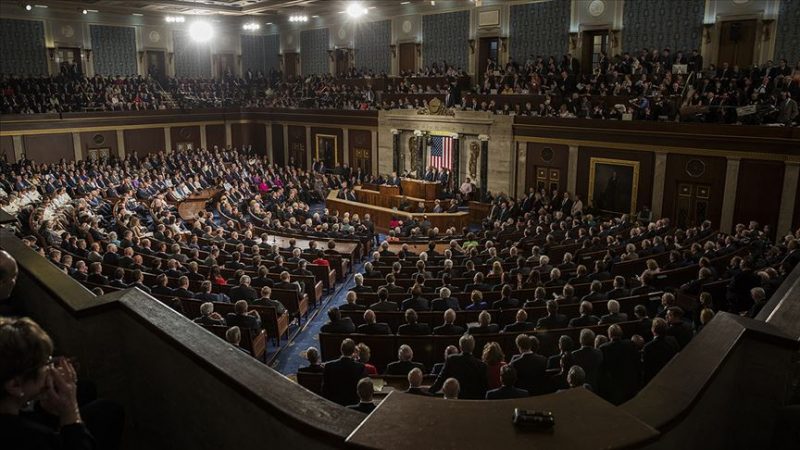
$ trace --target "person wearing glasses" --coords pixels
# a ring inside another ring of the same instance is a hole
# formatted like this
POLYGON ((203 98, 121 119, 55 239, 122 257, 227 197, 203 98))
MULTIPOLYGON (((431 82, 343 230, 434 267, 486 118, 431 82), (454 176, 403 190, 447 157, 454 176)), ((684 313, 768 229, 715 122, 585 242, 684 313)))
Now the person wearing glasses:
POLYGON ((77 378, 75 369, 67 359, 62 358, 52 359, 53 344, 49 336, 38 324, 27 318, 14 319, 0 318, 0 391, 0 432, 4 448, 27 449, 96 449, 95 439, 83 423, 78 405, 76 388, 77 378), (29 418, 22 410, 31 402, 37 400, 45 411, 58 417, 58 430, 54 429, 29 418))

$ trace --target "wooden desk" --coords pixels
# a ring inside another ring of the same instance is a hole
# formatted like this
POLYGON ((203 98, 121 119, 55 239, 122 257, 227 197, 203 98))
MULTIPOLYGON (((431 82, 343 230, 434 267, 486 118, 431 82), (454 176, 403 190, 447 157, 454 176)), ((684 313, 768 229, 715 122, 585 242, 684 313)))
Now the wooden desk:
POLYGON ((337 198, 339 190, 332 190, 329 194, 326 200, 326 205, 331 212, 338 211, 340 215, 349 212, 352 214, 358 214, 363 218, 365 214, 370 214, 372 220, 375 225, 376 230, 385 233, 389 231, 389 224, 394 216, 402 220, 410 220, 412 217, 421 222, 424 216, 427 216, 433 227, 438 227, 442 234, 447 227, 455 227, 460 234, 461 229, 469 224, 469 212, 414 214, 395 210, 390 208, 357 202, 345 200, 337 198))
POLYGON ((398 186, 384 185, 379 185, 378 187, 378 191, 381 195, 390 196, 395 196, 400 195, 400 187, 398 186))
POLYGON ((422 180, 403 178, 401 182, 402 191, 405 196, 420 198, 426 200, 434 200, 441 197, 441 184, 438 182, 430 182, 422 180))
POLYGON ((658 436, 658 431, 582 387, 548 395, 511 400, 482 401, 470 400, 450 400, 391 392, 347 439, 347 443, 363 448, 378 448, 389 450, 443 448, 475 449, 569 449, 627 448, 644 443, 658 436), (555 427, 550 432, 530 432, 517 429, 511 421, 514 408, 550 411, 555 415, 555 427), (476 411, 480 411, 480 423, 473 427, 476 411), (397 420, 410 417, 431 419, 429 420, 397 420))
POLYGON ((191 195, 179 202, 177 207, 179 216, 185 221, 194 221, 198 216, 198 212, 205 210, 206 204, 209 200, 211 200, 221 192, 223 191, 218 188, 207 188, 198 193, 191 195))
MULTIPOLYGON (((399 189, 396 187, 379 191, 370 190, 357 185, 354 189, 357 200, 362 203, 389 208, 399 208, 405 199, 413 212, 417 210, 419 203, 425 203, 425 211, 431 212, 435 206, 435 200, 431 201, 427 201, 421 198, 413 197, 405 195, 399 195, 399 189), (397 192, 397 194, 392 194, 392 192, 397 192)), ((450 203, 445 203, 443 207, 448 207, 450 203)))

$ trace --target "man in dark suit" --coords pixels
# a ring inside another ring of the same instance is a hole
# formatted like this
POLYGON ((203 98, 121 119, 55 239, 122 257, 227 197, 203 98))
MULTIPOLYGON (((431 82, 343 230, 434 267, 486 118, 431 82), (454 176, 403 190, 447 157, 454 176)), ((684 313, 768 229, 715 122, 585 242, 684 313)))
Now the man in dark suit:
POLYGON ((364 311, 366 308, 356 302, 358 298, 356 292, 352 291, 347 291, 346 299, 346 303, 338 308, 342 311, 364 311))
POLYGON ((529 395, 528 391, 515 387, 517 380, 517 376, 516 369, 510 365, 506 365, 501 368, 500 373, 501 387, 487 392, 485 398, 488 400, 494 400, 511 399, 528 397, 529 395))
POLYGON ((619 302, 615 300, 609 300, 607 303, 607 308, 609 313, 605 315, 600 318, 599 324, 613 324, 629 320, 627 314, 619 312, 620 306, 619 302))
POLYGON ((592 314, 593 310, 593 304, 587 301, 582 301, 579 306, 580 316, 575 318, 571 319, 568 324, 569 327, 587 327, 597 325, 600 319, 596 316, 592 314))
POLYGON ((591 282, 590 288, 590 292, 584 296, 581 300, 584 301, 589 301, 589 302, 606 300, 606 295, 602 291, 602 284, 599 280, 595 280, 591 282))
POLYGON ((152 293, 156 295, 169 296, 173 296, 173 289, 167 286, 168 280, 167 276, 164 274, 159 274, 156 278, 156 284, 151 289, 152 293))
POLYGON ((432 311, 446 311, 447 309, 460 310, 460 305, 458 299, 451 297, 452 293, 451 289, 447 287, 442 287, 439 291, 440 297, 432 301, 430 306, 432 311))
POLYGON ((251 286, 251 278, 247 275, 242 275, 239 280, 239 285, 229 290, 229 295, 233 301, 241 300, 245 300, 250 303, 258 298, 258 293, 251 286))
POLYGON ((565 328, 568 323, 568 319, 566 315, 558 313, 558 303, 554 300, 548 300, 546 303, 547 315, 538 320, 536 325, 537 329, 552 329, 565 328))
POLYGON ((134 270, 133 275, 134 282, 128 285, 127 287, 135 287, 149 294, 151 292, 150 288, 144 285, 144 273, 140 270, 134 270))
POLYGON ((625 278, 621 276, 615 276, 613 283, 613 289, 606 294, 606 299, 611 300, 629 296, 630 295, 629 291, 625 287, 625 278))
POLYGON ((114 276, 108 283, 109 286, 116 287, 120 289, 124 289, 128 287, 124 280, 125 272, 124 268, 118 267, 114 272, 114 276))
POLYGON ((207 280, 201 283, 201 291, 195 295, 195 299, 208 302, 217 302, 230 303, 230 297, 223 293, 212 293, 212 285, 211 281, 207 280))
POLYGON ((196 295, 192 291, 188 289, 189 285, 189 280, 187 276, 182 276, 178 279, 179 287, 173 290, 173 295, 177 297, 183 298, 187 298, 192 299, 196 295))
POLYGON ((415 286, 411 292, 411 297, 403 301, 401 305, 401 310, 415 309, 416 310, 425 311, 430 310, 429 300, 423 297, 422 296, 422 292, 419 286, 415 286))
POLYGON ((208 326, 224 326, 225 324, 224 318, 219 314, 214 311, 214 307, 213 303, 209 302, 201 303, 200 310, 201 315, 193 320, 193 322, 201 325, 208 326))
POLYGON ((429 390, 432 393, 437 393, 443 386, 446 380, 450 378, 455 378, 460 383, 460 390, 459 397, 465 399, 484 399, 488 384, 486 364, 472 354, 475 346, 475 342, 473 337, 469 335, 464 335, 459 340, 459 345, 461 353, 449 356, 445 362, 443 369, 429 390))
POLYGON ((90 273, 87 278, 87 281, 95 284, 104 285, 108 284, 108 278, 102 274, 102 263, 98 262, 93 262, 90 266, 90 273))
POLYGON ((359 402, 359 398, 357 392, 357 386, 362 378, 367 376, 366 368, 364 364, 353 359, 356 345, 354 341, 348 338, 343 340, 340 349, 341 356, 336 360, 325 363, 323 372, 322 393, 324 397, 343 406, 355 404, 359 402))
POLYGON ((374 387, 370 377, 364 377, 358 381, 356 389, 359 400, 357 404, 348 405, 347 408, 367 414, 370 414, 376 407, 373 400, 374 392, 374 387))
POLYGON ((519 300, 511 296, 512 292, 512 287, 508 284, 502 285, 501 294, 501 299, 493 303, 492 306, 493 309, 512 309, 517 308, 520 304, 519 300))
POLYGON ((595 333, 589 329, 582 329, 579 338, 581 347, 572 352, 572 357, 575 364, 583 368, 585 375, 585 382, 590 385, 594 392, 598 392, 599 387, 598 382, 598 378, 603 360, 603 353, 598 349, 594 347, 595 333))
POLYGON ((465 330, 463 326, 453 325, 456 318, 456 312, 451 309, 447 309, 443 314, 444 324, 433 329, 433 334, 440 335, 459 335, 463 334, 465 330))
POLYGON ((516 387, 528 391, 530 395, 538 395, 548 392, 549 388, 546 382, 546 372, 547 359, 543 356, 537 353, 539 346, 538 337, 521 334, 516 337, 516 345, 519 353, 512 358, 509 364, 516 370, 518 377, 516 387))
POLYGON ((503 333, 531 331, 535 329, 536 325, 527 321, 528 317, 527 312, 523 309, 519 309, 516 314, 515 322, 507 325, 502 329, 503 333))
POLYGON ((370 307, 373 311, 398 311, 398 306, 396 302, 388 301, 388 292, 385 288, 381 287, 377 291, 378 302, 372 304, 370 307))
POLYGON ((666 319, 668 326, 666 334, 675 338, 678 344, 679 350, 682 350, 690 341, 693 338, 694 332, 691 324, 684 320, 684 313, 681 307, 674 306, 667 309, 666 319))
POLYGON ((395 277, 393 274, 389 274, 385 277, 387 284, 380 287, 386 289, 388 293, 402 293, 406 291, 404 288, 395 284, 395 277))
POLYGON ((267 286, 261 287, 261 297, 257 299, 252 302, 253 305, 265 306, 274 308, 277 315, 280 316, 287 311, 285 306, 279 301, 271 298, 272 289, 267 286))
POLYGON ((752 268, 752 264, 748 258, 744 258, 740 264, 741 271, 733 277, 727 289, 727 296, 728 300, 735 312, 740 313, 748 310, 753 306, 753 301, 750 292, 752 288, 761 286, 761 279, 752 268))
POLYGON ((258 288, 266 286, 273 287, 274 281, 268 276, 269 272, 268 267, 261 265, 258 270, 258 276, 252 279, 251 286, 258 288))
POLYGON ((476 334, 491 334, 499 332, 499 327, 497 324, 491 323, 492 318, 490 313, 484 310, 479 313, 478 320, 478 325, 474 326, 468 327, 467 332, 469 334, 475 335, 476 334))
POLYGON ((378 335, 386 335, 391 334, 391 330, 388 324, 384 323, 376 323, 376 314, 371 310, 369 309, 364 312, 364 324, 358 326, 356 332, 361 334, 378 335))
POLYGON ((247 310, 248 304, 245 300, 239 300, 234 305, 234 312, 226 314, 226 324, 229 326, 238 326, 243 329, 259 329, 261 326, 261 319, 259 313, 253 310, 249 311, 247 310))
POLYGON ((367 292, 373 292, 372 287, 364 285, 364 276, 361 274, 355 274, 354 278, 355 286, 351 288, 351 291, 358 293, 367 292))
POLYGON ((633 342, 624 338, 622 329, 619 325, 615 324, 609 327, 608 334, 610 341, 599 348, 603 354, 603 361, 600 380, 601 394, 605 399, 614 404, 618 405, 628 400, 634 396, 639 388, 640 355, 633 342))
POLYGON ((408 373, 407 377, 409 386, 405 393, 414 395, 427 396, 431 395, 428 391, 421 388, 422 383, 424 379, 424 372, 420 368, 416 367, 411 369, 408 373))
POLYGON ((413 351, 410 346, 404 344, 400 346, 398 353, 398 361, 393 362, 388 364, 384 373, 386 375, 401 375, 406 376, 412 370, 417 368, 424 373, 424 365, 421 363, 412 361, 413 357, 413 351))
POLYGON ((664 319, 657 318, 652 321, 652 329, 653 339, 644 345, 642 352, 642 361, 643 383, 647 384, 677 353, 679 349, 678 344, 674 337, 667 335, 668 325, 664 319))
POLYGON ((342 318, 340 310, 336 307, 332 307, 328 311, 329 322, 321 327, 320 331, 324 333, 330 333, 347 334, 355 332, 356 328, 350 317, 342 318))
POLYGON ((407 309, 405 312, 405 317, 406 323, 400 326, 397 331, 397 335, 427 335, 431 333, 428 323, 418 323, 418 315, 414 309, 407 309))

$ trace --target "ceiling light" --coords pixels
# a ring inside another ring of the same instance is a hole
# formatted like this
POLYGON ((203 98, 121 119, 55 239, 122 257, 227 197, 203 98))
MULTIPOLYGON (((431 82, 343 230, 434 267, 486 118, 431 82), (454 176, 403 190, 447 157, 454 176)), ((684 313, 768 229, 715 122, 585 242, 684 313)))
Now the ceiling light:
POLYGON ((271 22, 267 22, 266 25, 273 25, 273 23, 271 22))
POLYGON ((25 10, 27 11, 31 11, 32 9, 32 5, 28 4, 25 5, 25 10))
POLYGON ((209 22, 203 21, 194 21, 190 26, 188 31, 190 38, 197 42, 206 42, 210 40, 213 36, 214 32, 213 28, 209 22))
POLYGON ((291 22, 307 22, 308 20, 309 19, 307 15, 304 15, 299 14, 295 15, 291 15, 288 20, 291 22))
POLYGON ((354 2, 349 5, 346 10, 348 15, 353 18, 357 18, 367 14, 367 9, 363 7, 360 3, 354 2))
POLYGON ((310 17, 314 18, 318 18, 321 16, 317 15, 314 15, 310 17))
POLYGON ((243 29, 249 31, 255 31, 260 29, 260 24, 256 23, 248 23, 243 25, 243 29))
POLYGON ((99 11, 95 9, 87 9, 88 12, 94 13, 98 13, 99 11))
POLYGON ((138 16, 140 17, 144 15, 140 13, 139 13, 132 13, 133 16, 138 16))
POLYGON ((181 16, 166 16, 165 18, 166 22, 171 23, 181 23, 185 22, 185 17, 181 16))
POLYGON ((49 7, 46 5, 35 4, 34 7, 39 8, 41 8, 45 9, 49 7))
POLYGON ((86 15, 87 13, 88 15, 88 11, 85 9, 83 9, 82 12, 82 14, 86 15))
POLYGON ((404 5, 410 4, 410 1, 404 1, 399 4, 404 5))
POLYGON ((430 2, 431 6, 435 6, 436 3, 435 0, 431 0, 430 2))

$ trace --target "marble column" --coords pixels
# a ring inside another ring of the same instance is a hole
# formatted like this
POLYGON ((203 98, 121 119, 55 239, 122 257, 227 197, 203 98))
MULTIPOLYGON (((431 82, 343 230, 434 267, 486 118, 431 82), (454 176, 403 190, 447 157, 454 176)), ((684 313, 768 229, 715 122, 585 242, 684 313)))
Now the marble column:
POLYGON ((200 125, 200 145, 201 149, 207 149, 207 134, 206 125, 204 125, 206 124, 200 125))
POLYGON ((652 199, 650 207, 654 219, 662 217, 662 212, 664 189, 666 178, 666 165, 667 155, 666 153, 658 152, 655 156, 652 199))
POLYGON ((225 122, 225 143, 226 147, 232 147, 233 143, 232 142, 232 127, 230 122, 225 122))
POLYGON ((796 200, 800 189, 798 182, 800 179, 800 161, 786 161, 785 166, 784 180, 780 206, 778 222, 776 230, 776 236, 779 240, 784 236, 792 232, 793 219, 800 211, 795 211, 796 200))
POLYGON ((483 201, 486 199, 488 190, 488 165, 489 135, 479 135, 478 137, 481 147, 480 164, 479 177, 480 181, 479 185, 481 193, 481 200, 483 201))
POLYGON ((347 163, 348 165, 352 165, 350 160, 349 149, 349 128, 343 128, 342 131, 343 141, 342 139, 343 157, 343 163, 347 163))
POLYGON ((371 166, 370 171, 373 175, 377 175, 379 171, 379 161, 378 138, 378 132, 374 128, 371 132, 371 166))
POLYGON ((727 166, 725 178, 725 184, 722 207, 720 227, 720 231, 728 233, 732 232, 733 222, 733 218, 736 201, 740 160, 738 157, 728 157, 727 162, 727 166))
POLYGON ((24 152, 23 137, 20 135, 13 135, 12 138, 12 143, 15 157, 15 161, 19 161, 23 158, 24 152))
POLYGON ((577 179, 578 155, 578 146, 569 146, 568 153, 567 183, 567 192, 568 192, 574 195, 576 193, 577 179))
POLYGON ((123 130, 117 129, 116 133, 118 152, 119 157, 124 159, 126 155, 124 132, 123 130))
POLYGON ((312 164, 313 154, 312 149, 312 145, 311 126, 305 126, 306 136, 306 169, 310 169, 312 164))
POLYGON ((282 125, 283 135, 283 147, 282 151, 284 156, 284 164, 288 165, 289 159, 289 146, 288 127, 284 124, 282 125))
POLYGON ((392 170, 395 172, 400 172, 400 130, 396 129, 391 129, 390 131, 392 134, 392 170))
POLYGON ((272 132, 271 123, 269 122, 264 122, 265 128, 265 154, 269 161, 273 162, 272 132))
POLYGON ((450 175, 449 185, 456 189, 460 186, 460 173, 459 175, 460 160, 461 136, 458 134, 453 134, 453 152, 452 169, 450 175))
POLYGON ((73 145, 74 161, 79 161, 83 159, 82 152, 80 134, 74 131, 72 134, 73 145))
POLYGON ((515 175, 514 192, 514 197, 518 198, 526 196, 527 169, 526 171, 527 161, 527 144, 524 142, 515 142, 516 162, 516 166, 514 170, 515 175))
POLYGON ((168 154, 172 152, 171 132, 170 131, 171 127, 166 126, 165 128, 164 126, 164 132, 165 152, 168 154))

